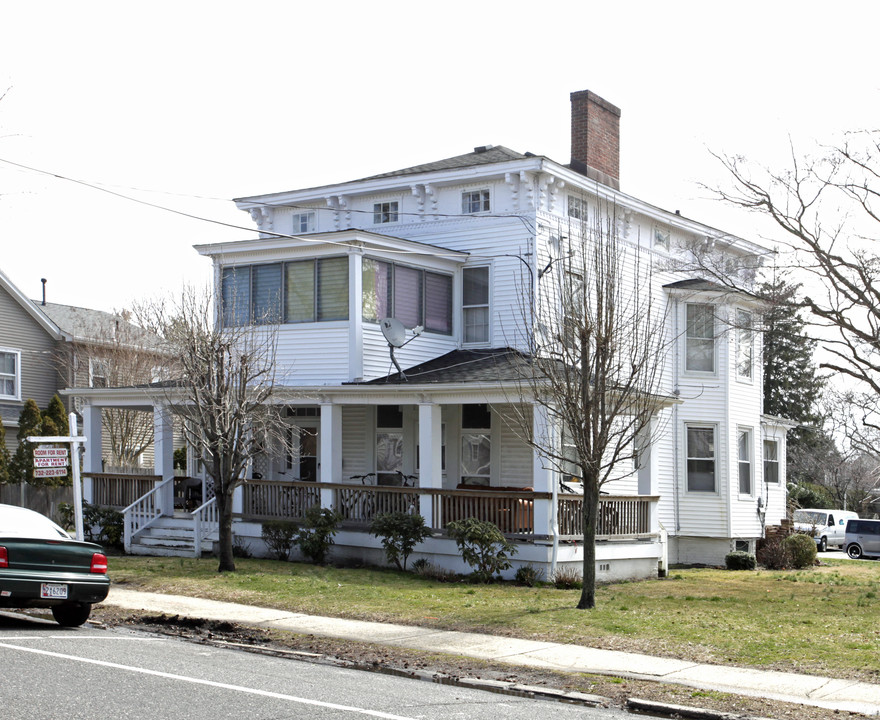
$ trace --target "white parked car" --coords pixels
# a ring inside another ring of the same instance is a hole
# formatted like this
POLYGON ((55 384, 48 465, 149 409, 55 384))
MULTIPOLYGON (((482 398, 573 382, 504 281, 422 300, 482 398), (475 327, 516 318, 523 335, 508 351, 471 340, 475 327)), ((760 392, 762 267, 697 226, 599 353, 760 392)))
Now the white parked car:
POLYGON ((825 509, 801 509, 794 511, 792 517, 795 531, 810 535, 816 540, 818 551, 823 552, 830 546, 842 547, 844 544, 847 520, 858 519, 857 513, 849 511, 825 509))

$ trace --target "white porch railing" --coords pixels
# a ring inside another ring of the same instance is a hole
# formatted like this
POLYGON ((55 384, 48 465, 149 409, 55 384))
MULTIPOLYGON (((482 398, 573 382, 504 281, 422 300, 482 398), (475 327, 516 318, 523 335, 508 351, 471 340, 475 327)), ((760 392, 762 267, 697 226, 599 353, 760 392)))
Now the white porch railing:
MULTIPOLYGON (((622 539, 640 539, 650 537, 656 533, 651 526, 651 508, 659 501, 659 496, 610 496, 604 495, 599 498, 596 533, 597 540, 622 539)), ((559 505, 559 532, 561 540, 583 538, 583 495, 562 495, 558 497, 559 505)))
POLYGON ((202 543, 209 538, 219 535, 219 515, 215 496, 207 501, 190 513, 193 523, 194 557, 199 558, 202 553, 202 543))
MULTIPOLYGON (((151 490, 136 500, 122 511, 124 518, 124 548, 127 553, 131 551, 132 540, 140 533, 155 523, 164 514, 160 495, 169 483, 173 483, 174 478, 168 478, 157 485, 151 490)), ((169 509, 173 512, 173 508, 169 509)))

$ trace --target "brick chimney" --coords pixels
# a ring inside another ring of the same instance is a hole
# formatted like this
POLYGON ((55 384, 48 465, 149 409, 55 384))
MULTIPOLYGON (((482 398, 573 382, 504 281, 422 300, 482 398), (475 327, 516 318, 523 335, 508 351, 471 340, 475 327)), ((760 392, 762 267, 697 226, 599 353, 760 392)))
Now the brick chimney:
POLYGON ((571 93, 571 168, 593 179, 619 190, 620 109, 588 90, 571 93))

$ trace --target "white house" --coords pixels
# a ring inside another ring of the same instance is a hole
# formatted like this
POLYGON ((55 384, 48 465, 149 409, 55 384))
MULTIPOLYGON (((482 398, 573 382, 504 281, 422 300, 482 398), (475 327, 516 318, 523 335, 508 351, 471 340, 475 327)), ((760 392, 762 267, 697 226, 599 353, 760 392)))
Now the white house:
MULTIPOLYGON (((294 515, 313 502, 338 508, 346 518, 334 552, 380 561, 379 542, 364 531, 372 514, 389 509, 419 510, 436 535, 418 548, 435 563, 463 569, 454 544, 441 532, 447 521, 472 515, 490 519, 519 543, 517 559, 546 569, 580 563, 578 494, 560 492, 560 475, 521 439, 510 419, 516 410, 530 412, 536 433, 546 431, 546 414, 522 394, 516 366, 530 349, 527 308, 555 287, 546 275, 598 203, 614 203, 621 238, 650 271, 670 341, 652 447, 603 489, 597 556, 597 579, 653 576, 668 563, 720 563, 735 548, 753 551, 767 524, 778 524, 785 515, 785 421, 763 416, 758 305, 698 275, 674 272, 675 260, 699 246, 723 246, 729 258, 752 257, 764 248, 627 195, 619 189, 619 109, 588 91, 572 93, 572 156, 570 164, 488 145, 463 155, 358 180, 237 199, 261 230, 257 239, 195 247, 213 261, 225 324, 270 323, 279 327, 276 369, 290 433, 284 447, 266 448, 241 491, 236 532, 259 548, 260 520, 294 515), (380 320, 398 319, 408 342, 391 356, 380 320)), ((84 401, 92 407, 145 403, 134 391, 91 391, 84 401)), ((170 477, 161 452, 163 419, 157 413, 157 476, 170 477)), ((150 531, 131 525, 132 543, 150 531)), ((153 513, 170 515, 167 501, 153 513)))

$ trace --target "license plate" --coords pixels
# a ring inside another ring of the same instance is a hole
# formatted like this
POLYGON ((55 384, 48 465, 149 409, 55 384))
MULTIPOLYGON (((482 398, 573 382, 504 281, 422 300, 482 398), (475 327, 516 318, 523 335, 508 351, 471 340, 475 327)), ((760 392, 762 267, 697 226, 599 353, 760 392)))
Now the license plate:
POLYGON ((68 586, 65 584, 43 583, 41 586, 41 598, 52 599, 66 599, 68 596, 68 586))

